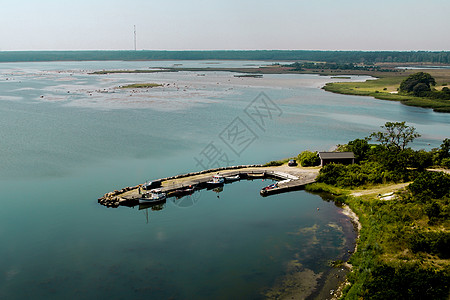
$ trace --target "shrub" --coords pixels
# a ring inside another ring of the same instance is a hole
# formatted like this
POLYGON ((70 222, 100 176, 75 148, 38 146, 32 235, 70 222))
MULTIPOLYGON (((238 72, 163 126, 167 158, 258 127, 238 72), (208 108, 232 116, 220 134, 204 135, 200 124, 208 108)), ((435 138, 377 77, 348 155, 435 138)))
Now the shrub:
POLYGON ((444 158, 443 160, 442 158, 440 165, 446 168, 450 168, 450 158, 444 158))
POLYGON ((441 172, 422 172, 408 187, 414 196, 427 195, 428 197, 436 199, 441 198, 450 194, 450 176, 441 172))
POLYGON ((300 162, 301 166, 305 167, 316 166, 320 165, 320 159, 317 154, 317 153, 309 151, 304 151, 299 154, 298 159, 300 162))

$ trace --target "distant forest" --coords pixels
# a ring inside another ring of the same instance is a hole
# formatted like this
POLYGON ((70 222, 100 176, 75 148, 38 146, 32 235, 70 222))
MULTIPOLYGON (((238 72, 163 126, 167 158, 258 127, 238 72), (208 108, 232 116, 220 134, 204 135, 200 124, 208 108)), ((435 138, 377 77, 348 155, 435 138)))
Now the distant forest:
POLYGON ((450 64, 450 51, 444 51, 437 52, 427 51, 322 51, 300 50, 247 50, 195 51, 155 51, 141 50, 139 51, 0 51, 0 62, 19 62, 42 61, 76 61, 99 60, 125 60, 129 61, 136 60, 261 60, 294 61, 300 60, 311 61, 317 61, 335 63, 363 63, 368 64, 384 62, 405 63, 433 63, 450 64))

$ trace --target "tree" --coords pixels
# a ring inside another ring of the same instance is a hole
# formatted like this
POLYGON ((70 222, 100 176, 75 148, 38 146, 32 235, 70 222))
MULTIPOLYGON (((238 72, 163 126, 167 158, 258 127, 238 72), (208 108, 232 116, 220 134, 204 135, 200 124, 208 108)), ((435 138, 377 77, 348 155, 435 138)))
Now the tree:
POLYGON ((407 126, 404 121, 402 122, 386 122, 384 126, 380 126, 385 131, 375 132, 370 135, 370 138, 375 138, 379 142, 390 150, 403 151, 409 143, 414 141, 414 139, 421 136, 421 135, 417 133, 415 128, 411 126, 407 126))
POLYGON ((441 145, 439 151, 438 149, 438 154, 440 159, 449 158, 450 158, 450 140, 449 138, 445 138, 447 139, 444 139, 442 144, 441 145))
POLYGON ((409 93, 413 92, 416 96, 416 93, 422 93, 427 91, 431 91, 431 86, 437 85, 435 80, 430 74, 422 72, 419 72, 411 75, 403 81, 401 83, 399 88, 401 92, 409 93))
POLYGON ((424 83, 419 83, 414 86, 412 91, 413 95, 418 97, 423 96, 426 94, 424 93, 431 91, 431 90, 430 86, 429 86, 424 83))
POLYGON ((345 151, 349 151, 354 153, 355 158, 355 162, 358 163, 363 160, 367 159, 368 153, 370 151, 371 147, 368 143, 367 139, 356 139, 352 141, 349 141, 345 148, 344 147, 345 151))
POLYGON ((413 196, 421 196, 425 195, 431 198, 436 199, 442 198, 450 195, 450 176, 442 172, 424 172, 419 175, 407 188, 412 192, 413 196))
POLYGON ((304 151, 299 154, 298 158, 300 162, 301 166, 305 167, 314 166, 318 166, 320 163, 320 159, 317 154, 317 153, 309 151, 304 151))

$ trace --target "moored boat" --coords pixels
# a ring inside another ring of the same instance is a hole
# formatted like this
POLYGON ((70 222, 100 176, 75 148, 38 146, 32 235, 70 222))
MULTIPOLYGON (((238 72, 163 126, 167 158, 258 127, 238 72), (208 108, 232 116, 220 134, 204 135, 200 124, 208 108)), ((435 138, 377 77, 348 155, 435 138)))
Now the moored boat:
POLYGON ((225 181, 224 177, 221 175, 217 174, 212 177, 212 180, 211 180, 207 182, 208 186, 212 187, 217 186, 223 185, 225 181))
POLYGON ((248 178, 264 178, 265 176, 265 172, 261 172, 263 173, 249 173, 247 174, 248 178))
POLYGON ((139 198, 139 202, 140 204, 151 203, 157 203, 164 202, 166 199, 167 194, 161 191, 163 190, 159 189, 153 189, 146 193, 141 196, 141 198, 139 198))
POLYGON ((272 184, 263 188, 264 189, 261 189, 260 193, 261 195, 265 195, 269 192, 268 191, 273 189, 278 188, 278 183, 273 183, 275 184, 272 184))
POLYGON ((240 176, 238 173, 237 175, 231 176, 224 176, 225 182, 231 182, 235 181, 240 180, 240 176))

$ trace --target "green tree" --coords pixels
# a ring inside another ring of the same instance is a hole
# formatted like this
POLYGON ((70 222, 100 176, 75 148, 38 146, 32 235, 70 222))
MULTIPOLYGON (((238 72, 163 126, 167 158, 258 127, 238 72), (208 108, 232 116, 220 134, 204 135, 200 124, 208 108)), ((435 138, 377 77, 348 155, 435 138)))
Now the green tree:
POLYGON ((412 192, 413 196, 420 196, 418 197, 426 196, 434 199, 438 199, 450 195, 450 175, 445 174, 442 172, 422 172, 407 188, 412 192))
POLYGON ((441 145, 439 151, 438 149, 438 154, 440 159, 449 158, 450 158, 450 140, 449 138, 445 138, 447 139, 444 139, 442 144, 441 145))
POLYGON ((363 160, 367 159, 368 154, 371 148, 371 147, 368 143, 367 139, 355 139, 355 140, 348 142, 348 143, 344 149, 347 151, 353 152, 355 156, 355 162, 358 163, 363 160))
POLYGON ((309 151, 304 151, 299 154, 298 159, 300 162, 301 166, 305 167, 314 166, 318 166, 320 163, 320 159, 317 154, 317 153, 309 151))
POLYGON ((413 92, 414 94, 418 93, 422 93, 427 91, 431 91, 431 86, 437 85, 435 80, 429 73, 419 72, 409 76, 405 80, 401 82, 400 87, 400 92, 410 93, 413 92))
POLYGON ((421 135, 417 133, 415 128, 411 126, 407 126, 405 121, 401 122, 386 122, 384 126, 380 127, 385 130, 379 132, 375 132, 370 135, 370 137, 375 139, 390 150, 403 151, 409 143, 414 141, 414 139, 421 136, 421 135))

